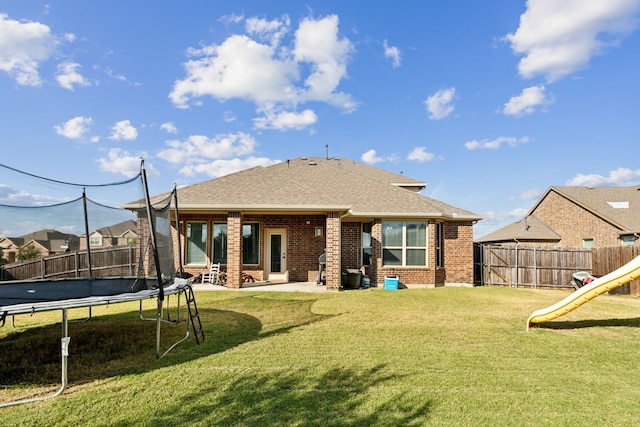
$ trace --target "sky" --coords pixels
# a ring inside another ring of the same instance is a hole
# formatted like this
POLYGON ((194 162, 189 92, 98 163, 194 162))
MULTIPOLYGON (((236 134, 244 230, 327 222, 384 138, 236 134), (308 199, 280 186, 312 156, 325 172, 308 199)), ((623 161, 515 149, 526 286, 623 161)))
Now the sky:
MULTIPOLYGON (((548 187, 565 185, 610 186, 640 184, 640 0, 585 1, 581 0, 407 0, 367 2, 338 0, 128 1, 81 2, 68 0, 1 0, 0 5, 0 163, 23 171, 63 181, 94 184, 123 181, 139 172, 143 157, 152 195, 256 166, 264 166, 298 157, 336 157, 353 159, 427 183, 423 194, 484 217, 473 229, 477 238, 522 218, 548 187)), ((0 203, 43 196, 17 188, 15 182, 0 182, 0 203)))

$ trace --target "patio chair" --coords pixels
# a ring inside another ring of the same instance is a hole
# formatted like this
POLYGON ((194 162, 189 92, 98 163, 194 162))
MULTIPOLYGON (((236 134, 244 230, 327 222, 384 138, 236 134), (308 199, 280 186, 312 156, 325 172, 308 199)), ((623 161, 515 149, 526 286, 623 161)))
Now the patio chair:
POLYGON ((226 274, 220 270, 220 263, 211 263, 210 269, 208 273, 202 273, 202 278, 201 283, 221 284, 225 284, 226 280, 223 281, 223 276, 226 274))

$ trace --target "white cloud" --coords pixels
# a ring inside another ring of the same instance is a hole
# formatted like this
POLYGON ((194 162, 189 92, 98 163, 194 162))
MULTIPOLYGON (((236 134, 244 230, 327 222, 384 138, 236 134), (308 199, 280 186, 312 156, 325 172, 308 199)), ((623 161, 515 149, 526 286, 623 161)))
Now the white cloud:
POLYGON ((518 65, 519 74, 526 79, 543 74, 551 83, 586 66, 592 57, 600 53, 607 47, 616 45, 628 34, 637 28, 638 22, 636 14, 640 6, 639 0, 617 0, 595 1, 573 0, 527 0, 527 10, 520 16, 520 24, 515 33, 508 34, 503 38, 510 43, 513 51, 523 56, 518 65))
POLYGON ((77 116, 67 121, 59 126, 54 126, 56 133, 67 138, 71 139, 78 140, 82 139, 89 130, 93 122, 93 119, 89 117, 77 116))
POLYGON ((640 169, 636 170, 632 170, 628 168, 618 168, 609 172, 609 176, 604 176, 596 174, 578 174, 573 178, 567 181, 567 185, 574 186, 593 186, 626 185, 632 185, 640 182, 640 169))
POLYGON ((230 123, 236 120, 237 120, 237 116, 231 111, 225 111, 223 115, 223 119, 226 123, 230 123))
POLYGON ((542 192, 540 190, 536 189, 530 189, 525 191, 524 191, 516 196, 510 198, 510 200, 532 200, 536 199, 541 196, 542 192))
POLYGON ((92 84, 81 75, 75 70, 80 68, 80 64, 71 62, 65 62, 57 66, 57 72, 56 79, 61 87, 73 91, 74 89, 74 85, 83 86, 88 86, 92 84))
POLYGON ((549 105, 554 102, 554 98, 551 96, 547 96, 545 92, 545 86, 532 86, 534 87, 525 88, 520 95, 512 97, 504 106, 503 114, 512 116, 519 117, 533 113, 537 107, 549 105))
POLYGON ((517 137, 505 137, 501 136, 493 140, 481 140, 483 141, 473 140, 465 143, 465 147, 469 150, 486 149, 498 149, 505 144, 512 147, 529 142, 529 138, 527 137, 515 138, 517 137))
POLYGON ((305 81, 305 88, 301 94, 301 100, 312 101, 323 101, 336 106, 348 112, 355 110, 356 106, 348 94, 335 92, 341 80, 347 76, 347 64, 354 49, 352 43, 346 38, 339 39, 338 32, 339 18, 335 15, 330 15, 324 18, 317 20, 306 18, 301 22, 295 34, 294 60, 298 63, 308 63, 312 71, 305 81))
POLYGON ((445 118, 451 114, 455 107, 453 103, 456 90, 454 87, 437 91, 434 95, 429 96, 424 102, 428 111, 430 119, 437 120, 445 118))
POLYGON ((47 195, 30 193, 24 190, 20 190, 5 184, 0 184, 0 203, 15 206, 34 206, 49 205, 69 200, 64 200, 47 195))
MULTIPOLYGON (((184 65, 186 77, 175 82, 169 97, 176 107, 184 108, 197 103, 207 95, 222 101, 234 98, 241 99, 254 103, 258 112, 268 111, 282 113, 293 110, 298 104, 306 102, 324 102, 348 112, 355 110, 356 104, 350 95, 337 91, 338 85, 347 75, 347 65, 354 48, 349 40, 338 36, 338 16, 332 15, 320 19, 304 18, 292 37, 293 48, 286 47, 282 39, 290 33, 288 17, 274 21, 252 18, 246 20, 247 35, 234 34, 218 45, 214 44, 188 50, 189 59, 184 65), (260 39, 268 39, 268 44, 261 43, 260 39)), ((311 116, 306 112, 302 117, 307 121, 311 116)))
POLYGON ((191 49, 189 55, 196 58, 185 63, 186 78, 175 82, 170 98, 177 107, 186 108, 190 99, 208 95, 223 101, 232 98, 238 98, 248 100, 260 105, 266 105, 278 102, 286 103, 295 99, 297 91, 292 82, 296 75, 295 64, 275 58, 276 53, 272 47, 258 43, 244 35, 233 35, 218 46, 207 46, 199 50, 191 49))
POLYGON ((7 14, 0 13, 0 70, 4 71, 20 85, 29 86, 40 86, 42 82, 38 69, 41 63, 47 60, 55 54, 59 43, 58 39, 52 34, 48 26, 37 22, 25 21, 18 21, 10 19, 7 14))
POLYGON ((425 147, 416 147, 408 154, 407 159, 410 160, 421 162, 431 161, 435 158, 435 154, 427 152, 425 147))
POLYGON ((180 169, 180 175, 193 176, 197 174, 204 174, 214 178, 258 166, 266 167, 280 162, 280 160, 274 160, 262 157, 256 157, 250 156, 243 159, 239 158, 224 160, 217 160, 206 163, 187 165, 180 169))
POLYGON ((289 32, 290 20, 286 14, 281 20, 274 20, 268 21, 264 19, 253 17, 247 19, 245 23, 247 32, 252 35, 256 36, 262 40, 266 40, 273 46, 278 46, 285 34, 289 32))
POLYGON ((369 164, 373 164, 381 162, 385 160, 384 158, 378 157, 376 152, 374 149, 370 149, 361 155, 361 160, 366 163, 369 164))
POLYGON ((109 138, 113 140, 135 140, 138 135, 137 129, 133 126, 131 124, 130 120, 124 120, 116 123, 112 128, 112 132, 109 138))
POLYGON ((166 122, 161 125, 160 128, 170 134, 177 134, 177 129, 173 122, 166 122))
POLYGON ((386 38, 383 42, 384 49, 384 53, 385 57, 390 58, 392 61, 393 68, 398 68, 401 64, 401 55, 400 51, 397 47, 393 46, 389 46, 386 38))
POLYGON ((308 109, 300 113, 292 112, 280 112, 282 113, 265 112, 265 117, 254 118, 255 127, 259 129, 274 129, 284 131, 282 130, 294 129, 299 130, 314 124, 317 122, 318 118, 314 111, 308 109))
MULTIPOLYGON (((108 153, 107 158, 98 158, 99 170, 123 175, 130 178, 135 176, 140 172, 141 158, 146 158, 146 153, 143 152, 137 155, 133 155, 119 148, 112 148, 108 153)), ((159 174, 152 164, 145 161, 145 170, 148 176, 158 176, 159 174)))
POLYGON ((241 132, 234 134, 221 134, 211 138, 201 135, 193 135, 182 141, 175 140, 166 142, 167 148, 163 149, 158 152, 157 157, 174 164, 182 164, 186 165, 193 170, 193 165, 204 164, 213 159, 222 159, 231 157, 244 156, 253 153, 256 145, 255 139, 250 135, 241 132))

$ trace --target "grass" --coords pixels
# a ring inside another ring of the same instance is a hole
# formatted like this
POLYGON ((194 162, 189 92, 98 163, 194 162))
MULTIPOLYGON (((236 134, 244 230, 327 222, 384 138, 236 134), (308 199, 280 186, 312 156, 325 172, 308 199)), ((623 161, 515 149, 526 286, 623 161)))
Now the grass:
MULTIPOLYGON (((636 361, 640 350, 640 299, 627 296, 601 296, 564 317, 527 332, 526 319, 533 310, 551 305, 565 296, 566 292, 487 287, 473 288, 448 288, 389 291, 374 289, 325 294, 253 292, 197 292, 196 296, 207 339, 198 347, 192 337, 162 359, 155 359, 155 323, 138 320, 137 303, 94 308, 92 321, 70 324, 69 387, 61 396, 41 402, 0 409, 0 425, 183 426, 268 425, 304 426, 491 425, 594 425, 623 426, 640 424, 640 367, 636 361)), ((0 402, 55 391, 59 382, 60 325, 42 325, 47 321, 59 321, 59 312, 17 317, 18 330, 7 324, 0 331, 0 402)), ((184 325, 163 326, 163 343, 169 344, 184 333, 184 325)), ((86 311, 74 311, 75 317, 86 317, 86 311)))

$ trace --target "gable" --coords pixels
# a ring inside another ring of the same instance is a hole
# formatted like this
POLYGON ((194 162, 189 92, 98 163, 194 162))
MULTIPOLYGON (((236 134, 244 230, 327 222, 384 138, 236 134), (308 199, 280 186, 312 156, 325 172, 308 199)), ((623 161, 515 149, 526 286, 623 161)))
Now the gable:
POLYGON ((529 212, 529 214, 535 213, 541 204, 553 193, 562 198, 589 212, 624 233, 640 232, 640 186, 614 187, 589 187, 565 186, 563 187, 550 187, 529 212))

